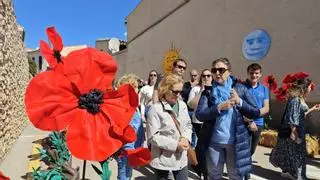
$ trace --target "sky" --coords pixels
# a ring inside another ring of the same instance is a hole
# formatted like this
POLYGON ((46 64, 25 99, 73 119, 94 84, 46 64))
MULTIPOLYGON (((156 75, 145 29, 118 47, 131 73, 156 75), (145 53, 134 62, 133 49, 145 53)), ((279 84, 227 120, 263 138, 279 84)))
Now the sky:
POLYGON ((62 37, 64 46, 79 45, 88 45, 92 47, 95 47, 95 40, 101 38, 108 38, 115 37, 126 41, 126 32, 125 19, 133 10, 139 4, 140 0, 61 0, 13 0, 17 22, 25 28, 26 35, 25 40, 26 47, 33 49, 39 47, 39 42, 41 39, 47 41, 45 29, 50 26, 55 26, 57 30, 62 37))

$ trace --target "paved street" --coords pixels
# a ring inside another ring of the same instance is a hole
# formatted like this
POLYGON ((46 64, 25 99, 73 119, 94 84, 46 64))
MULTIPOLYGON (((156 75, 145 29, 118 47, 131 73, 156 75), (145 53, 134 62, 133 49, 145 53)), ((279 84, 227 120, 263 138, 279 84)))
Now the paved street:
MULTIPOLYGON (((36 140, 46 136, 47 132, 40 131, 36 129, 30 124, 23 132, 23 133, 16 142, 12 149, 3 160, 0 161, 0 170, 8 176, 13 180, 17 180, 24 179, 30 165, 30 162, 28 157, 31 153, 34 145, 32 142, 36 140)), ((280 168, 275 168, 268 162, 269 154, 272 149, 259 146, 253 158, 254 172, 250 178, 255 180, 270 179, 285 179, 280 176, 280 168)), ((320 180, 320 157, 313 159, 309 159, 307 169, 307 173, 308 177, 312 179, 316 179, 320 180)), ((140 180, 154 179, 154 174, 151 167, 143 167, 138 169, 134 170, 133 175, 133 179, 140 180)), ((86 174, 86 178, 92 180, 99 180, 98 176, 93 170, 90 164, 95 164, 100 167, 97 163, 91 162, 87 162, 86 174)), ((112 160, 111 167, 112 173, 111 178, 112 180, 116 179, 117 169, 116 162, 112 160)), ((80 167, 80 171, 82 172, 82 168, 83 162, 77 159, 73 158, 73 167, 78 166, 80 167)), ((190 171, 189 174, 189 179, 197 179, 197 177, 194 173, 190 171)))

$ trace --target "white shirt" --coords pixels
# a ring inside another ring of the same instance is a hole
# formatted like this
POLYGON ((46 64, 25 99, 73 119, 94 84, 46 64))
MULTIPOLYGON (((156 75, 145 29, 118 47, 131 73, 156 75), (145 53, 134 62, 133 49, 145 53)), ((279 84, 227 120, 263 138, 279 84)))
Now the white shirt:
MULTIPOLYGON (((197 85, 198 86, 194 86, 191 90, 189 94, 188 103, 196 96, 200 94, 201 92, 201 87, 197 85)), ((196 109, 195 107, 194 112, 192 118, 192 123, 202 124, 203 122, 200 121, 196 119, 195 114, 196 109)))
POLYGON ((139 94, 139 98, 141 111, 141 115, 144 116, 145 114, 145 107, 152 101, 152 97, 154 89, 154 86, 146 85, 142 87, 139 94))

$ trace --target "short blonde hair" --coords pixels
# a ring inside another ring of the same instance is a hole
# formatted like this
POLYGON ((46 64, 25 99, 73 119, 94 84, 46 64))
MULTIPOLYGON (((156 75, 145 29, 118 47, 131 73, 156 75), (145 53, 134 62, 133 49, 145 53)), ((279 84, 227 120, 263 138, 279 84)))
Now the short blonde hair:
POLYGON ((183 83, 183 80, 181 76, 174 74, 170 74, 166 76, 165 76, 161 82, 159 89, 159 99, 163 99, 166 93, 170 91, 173 87, 174 85, 179 83, 183 83))
POLYGON ((120 78, 117 82, 117 87, 118 89, 121 85, 125 84, 129 84, 134 88, 138 88, 138 81, 139 77, 134 74, 126 74, 120 78))

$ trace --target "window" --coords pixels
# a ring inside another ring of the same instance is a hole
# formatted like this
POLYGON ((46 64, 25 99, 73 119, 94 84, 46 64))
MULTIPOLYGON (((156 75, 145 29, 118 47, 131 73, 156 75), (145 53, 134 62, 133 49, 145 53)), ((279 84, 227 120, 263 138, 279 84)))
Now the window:
POLYGON ((43 70, 42 69, 43 59, 42 61, 42 56, 39 56, 39 71, 43 70))

